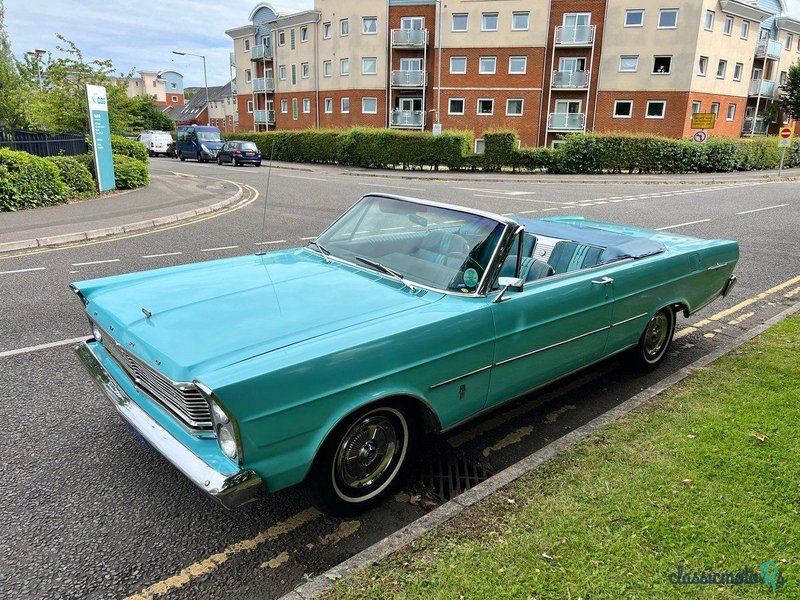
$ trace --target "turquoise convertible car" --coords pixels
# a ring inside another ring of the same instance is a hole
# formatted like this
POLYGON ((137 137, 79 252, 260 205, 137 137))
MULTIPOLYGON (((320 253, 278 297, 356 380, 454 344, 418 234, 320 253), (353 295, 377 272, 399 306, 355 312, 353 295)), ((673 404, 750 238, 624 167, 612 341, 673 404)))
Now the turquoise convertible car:
POLYGON ((655 368, 666 355, 679 313, 688 316, 731 290, 739 254, 737 242, 699 239, 657 231, 567 217, 531 220, 391 195, 371 194, 360 199, 309 246, 74 283, 73 289, 83 301, 94 338, 75 348, 82 362, 128 424, 202 490, 229 508, 309 478, 321 507, 331 513, 348 514, 364 510, 387 497, 428 432, 444 430, 623 350, 643 369, 655 368))

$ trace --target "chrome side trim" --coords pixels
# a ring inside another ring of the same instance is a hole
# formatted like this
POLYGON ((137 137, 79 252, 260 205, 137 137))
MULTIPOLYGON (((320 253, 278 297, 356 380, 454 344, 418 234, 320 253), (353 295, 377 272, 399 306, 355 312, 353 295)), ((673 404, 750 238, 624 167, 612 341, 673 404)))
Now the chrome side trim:
POLYGON ((712 266, 707 268, 707 271, 714 271, 725 267, 732 263, 728 262, 724 262, 726 263, 718 263, 712 266))
POLYGON ((76 354, 94 381, 109 399, 122 418, 152 446, 198 487, 225 507, 230 509, 250 501, 257 499, 262 483, 261 477, 252 470, 233 467, 231 473, 223 473, 210 466, 177 439, 139 406, 121 387, 98 359, 88 342, 84 342, 75 347, 76 354))
POLYGON ((503 360, 496 363, 495 366, 500 366, 526 357, 566 344, 589 336, 604 331, 608 330, 612 327, 609 325, 574 337, 554 344, 525 353, 521 355, 503 360))
POLYGON ((649 315, 647 314, 649 313, 643 313, 633 317, 614 323, 611 326, 612 328, 641 318, 649 315))
POLYGON ((491 369, 494 365, 487 365, 487 366, 459 376, 453 378, 430 386, 428 390, 433 390, 459 380, 482 372, 491 369))

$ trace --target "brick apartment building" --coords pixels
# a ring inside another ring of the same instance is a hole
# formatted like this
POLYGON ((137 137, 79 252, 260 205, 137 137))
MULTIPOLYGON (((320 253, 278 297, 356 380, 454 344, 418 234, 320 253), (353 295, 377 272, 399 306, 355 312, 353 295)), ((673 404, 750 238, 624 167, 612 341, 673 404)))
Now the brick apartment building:
POLYGON ((506 127, 517 131, 524 146, 552 145, 567 133, 585 131, 645 132, 678 138, 692 136, 691 115, 696 112, 716 112, 715 135, 735 136, 772 134, 785 119, 772 108, 789 67, 800 59, 800 20, 787 16, 784 0, 448 0, 316 0, 314 10, 291 12, 261 2, 252 11, 246 25, 225 32, 233 39, 232 65, 239 130, 294 129, 359 125, 430 131, 438 120, 444 129, 474 130, 478 152, 484 130, 506 127))

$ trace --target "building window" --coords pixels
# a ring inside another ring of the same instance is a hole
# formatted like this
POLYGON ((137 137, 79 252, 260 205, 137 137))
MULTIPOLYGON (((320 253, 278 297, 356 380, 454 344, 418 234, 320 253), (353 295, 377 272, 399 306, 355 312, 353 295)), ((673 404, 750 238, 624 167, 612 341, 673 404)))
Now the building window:
POLYGON ((484 154, 485 152, 485 144, 483 139, 476 139, 475 141, 474 150, 475 154, 484 154))
POLYGON ((468 27, 468 14, 464 13, 457 14, 453 14, 452 17, 452 28, 451 28, 453 32, 466 32, 468 27))
POLYGON ((292 85, 296 85, 297 83, 297 72, 296 65, 292 63, 291 68, 291 81, 292 85))
POLYGON ((527 57, 523 56, 513 56, 509 58, 509 63, 508 70, 509 74, 525 74, 527 66, 527 57))
POLYGON ((330 22, 325 22, 322 27, 323 35, 323 39, 331 39, 332 35, 332 26, 330 22))
POLYGON ((293 97, 292 102, 292 116, 293 120, 297 120, 299 115, 298 104, 298 99, 293 97))
POLYGON ((415 30, 420 31, 425 29, 425 21, 424 17, 414 16, 410 17, 401 17, 400 22, 401 29, 406 30, 415 30))
POLYGON ((249 83, 252 81, 252 73, 250 69, 246 69, 245 72, 245 80, 248 84, 249 83))
POLYGON ((724 21, 723 32, 725 36, 731 36, 734 22, 734 18, 730 16, 726 16, 724 21))
POLYGON ((529 29, 530 12, 512 12, 512 31, 525 31, 529 29))
POLYGON ((304 98, 302 101, 303 113, 310 113, 311 111, 311 102, 310 98, 304 98))
POLYGON ((678 16, 678 9, 661 9, 659 14, 658 29, 673 29, 677 28, 678 16))
POLYGON ((506 116, 523 116, 523 99, 507 99, 506 108, 506 116))
POLYGON ((638 69, 638 63, 639 57, 632 55, 624 55, 620 57, 619 70, 621 72, 636 72, 638 69))
POLYGON ((325 98, 324 101, 324 112, 328 114, 334 113, 333 112, 333 99, 331 98, 325 98))
POLYGON ((367 75, 373 75, 377 74, 377 58, 373 57, 366 57, 362 59, 362 74, 367 75))
POLYGON ((177 102, 178 100, 178 96, 173 95, 172 98, 172 102, 177 102))
POLYGON ((750 27, 750 23, 747 21, 743 21, 741 25, 740 34, 741 39, 745 39, 744 40, 748 39, 749 35, 750 27))
POLYGON ((699 57, 698 70, 697 74, 704 77, 707 75, 708 61, 708 57, 704 56, 699 57))
POLYGON ((649 119, 663 119, 665 115, 666 105, 666 101, 660 100, 656 100, 647 102, 646 113, 645 117, 649 119))
POLYGON ((707 10, 705 14, 704 23, 704 29, 708 31, 713 31, 714 22, 715 18, 715 12, 711 10, 707 10))
POLYGON ((331 77, 332 75, 332 62, 329 60, 325 60, 327 61, 323 61, 323 76, 326 77, 331 77))
POLYGON ((671 66, 672 56, 655 56, 654 59, 652 74, 669 74, 671 71, 671 66))
POLYGON ((624 26, 627 27, 642 27, 644 23, 644 10, 638 9, 626 10, 624 26))
POLYGON ((494 99, 478 99, 477 104, 477 115, 493 115, 494 99))
POLYGON ((340 75, 345 76, 349 75, 349 59, 347 58, 343 58, 341 59, 340 60, 340 75))
POLYGON ((344 37, 349 35, 349 20, 347 19, 341 19, 340 22, 340 36, 344 37))
POLYGON ((735 119, 736 109, 736 104, 729 104, 727 108, 727 113, 726 120, 728 121, 732 121, 735 119))
POLYGON ((448 104, 448 114, 453 115, 464 115, 465 100, 462 98, 450 98, 448 104))
POLYGON ((349 97, 342 97, 340 101, 340 112, 344 114, 349 113, 350 111, 350 101, 349 97))
POLYGON ((711 105, 711 114, 712 112, 715 116, 719 116, 720 104, 719 102, 712 102, 711 105))
POLYGON ((279 68, 279 78, 281 81, 285 81, 287 77, 287 70, 285 65, 280 65, 279 68))
POLYGON ((614 105, 614 109, 613 118, 632 118, 633 101, 629 100, 616 100, 614 105))
POLYGON ((479 74, 494 74, 496 71, 496 57, 480 57, 479 62, 479 74))
POLYGON ((306 79, 308 79, 310 75, 310 68, 309 63, 302 63, 301 66, 301 78, 306 79))
POLYGON ((718 67, 716 77, 719 79, 724 79, 726 75, 727 67, 727 60, 719 60, 718 67))
POLYGON ((249 38, 245 38, 243 41, 244 49, 244 51, 250 51, 251 46, 251 42, 249 38))
POLYGON ((290 49, 294 51, 296 44, 295 29, 291 29, 290 32, 290 49))
POLYGON ((466 74, 467 70, 467 57, 450 57, 450 74, 466 74))
POLYGON ((785 86, 787 79, 788 76, 787 71, 783 71, 780 73, 779 80, 779 84, 781 87, 785 86))
POLYGON ((733 78, 734 81, 741 81, 743 72, 743 63, 736 63, 735 66, 733 78))
POLYGON ((691 114, 693 115, 701 112, 701 102, 699 101, 693 101, 692 104, 692 110, 691 114))
POLYGON ((369 35, 377 34, 378 21, 376 17, 362 17, 362 33, 369 35))
POLYGON ((247 103, 247 112, 249 113, 253 113, 254 107, 253 102, 252 100, 248 100, 247 103))
POLYGON ((791 34, 787 34, 785 42, 785 49, 788 50, 792 50, 794 41, 793 35, 791 34))
POLYGON ((300 28, 300 38, 301 42, 307 42, 309 38, 308 31, 308 26, 304 26, 300 28))
POLYGON ((494 12, 492 13, 482 13, 482 22, 481 31, 497 31, 498 29, 499 18, 498 13, 494 12))
POLYGON ((284 46, 285 44, 285 31, 279 31, 278 34, 278 45, 280 46, 284 46))
POLYGON ((373 97, 363 97, 362 100, 362 114, 377 114, 377 98, 373 97))

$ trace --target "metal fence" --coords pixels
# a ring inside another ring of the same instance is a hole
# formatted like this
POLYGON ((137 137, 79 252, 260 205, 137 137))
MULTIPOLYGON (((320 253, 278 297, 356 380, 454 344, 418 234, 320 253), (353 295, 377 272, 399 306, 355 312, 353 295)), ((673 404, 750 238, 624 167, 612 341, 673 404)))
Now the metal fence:
POLYGON ((27 152, 41 157, 60 155, 73 156, 89 152, 85 136, 81 134, 61 134, 53 135, 40 132, 33 132, 21 130, 13 130, 13 137, 11 130, 0 126, 0 148, 8 148, 14 150, 27 152))

